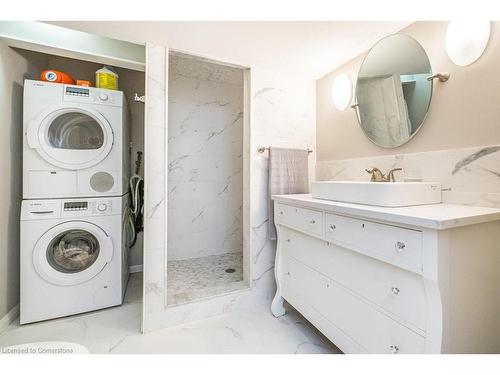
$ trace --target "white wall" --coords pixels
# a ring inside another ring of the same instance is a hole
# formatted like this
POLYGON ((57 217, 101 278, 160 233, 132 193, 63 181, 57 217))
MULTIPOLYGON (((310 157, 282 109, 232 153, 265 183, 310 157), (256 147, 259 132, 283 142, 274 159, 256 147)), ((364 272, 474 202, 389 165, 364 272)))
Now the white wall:
POLYGON ((19 303, 19 218, 22 195, 22 119, 23 81, 25 77, 29 78, 36 69, 23 57, 5 45, 3 41, 0 41, 0 173, 2 180, 0 187, 0 200, 2 207, 0 215, 0 319, 19 303))
POLYGON ((358 123, 355 111, 351 109, 340 111, 336 109, 331 100, 331 87, 336 75, 340 73, 348 74, 355 84, 360 65, 365 54, 359 55, 317 81, 317 132, 318 160, 323 161, 413 153, 500 144, 500 133, 498 125, 500 121, 500 89, 500 76, 498 72, 498 62, 500 58, 500 22, 492 22, 490 39, 487 49, 479 60, 467 67, 455 66, 447 55, 445 48, 445 35, 448 22, 436 21, 419 21, 400 31, 413 37, 423 46, 429 58, 433 72, 451 72, 451 79, 444 83, 434 81, 431 105, 423 126, 411 141, 400 147, 393 149, 384 149, 375 145, 365 136, 358 123))
POLYGON ((317 145, 318 149, 317 180, 366 180, 370 177, 364 172, 365 168, 376 166, 385 171, 397 167, 403 168, 403 173, 397 173, 397 179, 407 178, 441 182, 443 189, 443 201, 450 203, 500 207, 500 106, 500 76, 498 72, 498 61, 500 57, 500 22, 492 22, 492 32, 487 49, 479 60, 467 67, 455 66, 446 54, 445 45, 446 22, 422 21, 413 24, 400 31, 415 38, 425 49, 434 72, 449 71, 452 77, 446 83, 434 82, 431 104, 426 118, 418 133, 407 143, 398 148, 386 149, 374 145, 363 133, 358 123, 354 110, 339 111, 334 107, 330 96, 332 82, 338 73, 348 73, 355 82, 364 54, 358 56, 317 81, 317 145))
POLYGON ((234 252, 242 252, 243 244, 242 222, 243 214, 243 70, 220 65, 172 54, 169 59, 168 162, 168 260, 175 260, 208 256, 234 252))

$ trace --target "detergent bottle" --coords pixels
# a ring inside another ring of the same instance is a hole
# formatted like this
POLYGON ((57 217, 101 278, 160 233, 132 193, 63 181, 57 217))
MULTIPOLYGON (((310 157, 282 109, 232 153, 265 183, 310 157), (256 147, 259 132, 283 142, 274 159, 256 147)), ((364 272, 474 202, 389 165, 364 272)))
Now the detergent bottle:
POLYGON ((95 75, 96 87, 101 88, 114 90, 118 90, 118 75, 110 67, 104 66, 104 67, 96 71, 95 75))

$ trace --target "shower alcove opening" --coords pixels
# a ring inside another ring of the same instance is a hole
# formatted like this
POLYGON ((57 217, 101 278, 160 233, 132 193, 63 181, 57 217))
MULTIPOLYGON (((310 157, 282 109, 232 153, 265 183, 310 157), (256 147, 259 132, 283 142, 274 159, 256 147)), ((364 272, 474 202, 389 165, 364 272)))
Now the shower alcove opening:
POLYGON ((246 171, 245 144, 247 116, 244 116, 247 84, 246 75, 250 73, 244 68, 232 66, 185 54, 171 51, 169 55, 168 82, 168 127, 167 232, 167 305, 173 306, 249 288, 248 252, 244 240, 244 224, 246 212, 244 201, 244 171, 246 171))

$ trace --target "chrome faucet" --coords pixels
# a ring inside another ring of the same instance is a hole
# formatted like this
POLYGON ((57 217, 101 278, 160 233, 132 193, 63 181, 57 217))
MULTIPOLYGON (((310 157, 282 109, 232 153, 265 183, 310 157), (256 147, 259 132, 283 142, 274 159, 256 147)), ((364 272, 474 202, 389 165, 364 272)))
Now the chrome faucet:
POLYGON ((364 170, 368 173, 371 174, 371 182, 395 182, 394 173, 394 172, 403 170, 401 169, 403 168, 397 168, 391 169, 385 176, 378 168, 374 167, 373 168, 364 170))

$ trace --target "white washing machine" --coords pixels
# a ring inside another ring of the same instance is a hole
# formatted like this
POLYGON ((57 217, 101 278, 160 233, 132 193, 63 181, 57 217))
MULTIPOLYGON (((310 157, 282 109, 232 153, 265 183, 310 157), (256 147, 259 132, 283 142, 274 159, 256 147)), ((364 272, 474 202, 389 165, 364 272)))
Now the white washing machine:
POLYGON ((82 199, 26 200, 22 202, 21 219, 21 248, 20 323, 23 324, 76 314, 122 304, 128 278, 128 264, 126 244, 127 236, 125 223, 128 194, 124 196, 82 199))
POLYGON ((125 194, 128 189, 130 154, 127 111, 123 93, 119 91, 77 86, 30 80, 24 80, 23 132, 23 199, 36 199, 103 196, 116 196, 125 194))

